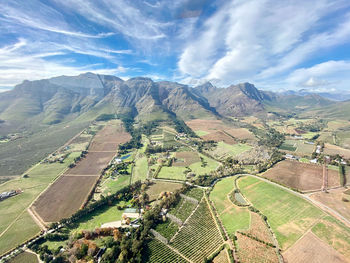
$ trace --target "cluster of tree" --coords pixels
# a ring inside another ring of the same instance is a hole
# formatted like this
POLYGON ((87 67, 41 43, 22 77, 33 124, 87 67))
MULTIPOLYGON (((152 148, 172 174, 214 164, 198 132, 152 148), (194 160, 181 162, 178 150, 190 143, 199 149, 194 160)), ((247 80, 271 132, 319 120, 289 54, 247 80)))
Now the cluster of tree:
POLYGON ((263 172, 270 168, 277 163, 285 159, 284 154, 281 152, 277 150, 274 150, 271 155, 270 159, 264 162, 260 163, 259 162, 256 166, 258 174, 259 173, 263 172))
POLYGON ((340 181, 341 186, 345 186, 347 182, 346 181, 346 172, 345 167, 344 165, 340 165, 339 167, 339 171, 340 181))
POLYGON ((322 129, 326 127, 327 123, 326 121, 321 119, 321 120, 316 121, 311 123, 306 123, 300 122, 298 126, 298 129, 304 131, 316 132, 320 132, 322 129))
POLYGON ((152 146, 148 145, 145 151, 146 154, 148 155, 158 153, 166 152, 170 152, 175 150, 174 146, 168 146, 166 147, 158 145, 154 146, 152 146))
POLYGON ((278 147, 282 145, 285 139, 285 137, 283 134, 272 128, 268 128, 264 133, 260 133, 259 140, 259 145, 264 145, 270 147, 278 147))
POLYGON ((191 137, 197 138, 198 136, 194 133, 192 129, 188 127, 184 121, 177 118, 176 115, 171 115, 172 122, 173 122, 175 126, 175 130, 179 133, 184 133, 191 137))
POLYGON ((196 145, 197 146, 197 150, 202 153, 203 153, 204 149, 206 151, 210 150, 215 147, 217 146, 217 142, 214 141, 214 140, 211 140, 207 141, 193 141, 192 143, 196 145))

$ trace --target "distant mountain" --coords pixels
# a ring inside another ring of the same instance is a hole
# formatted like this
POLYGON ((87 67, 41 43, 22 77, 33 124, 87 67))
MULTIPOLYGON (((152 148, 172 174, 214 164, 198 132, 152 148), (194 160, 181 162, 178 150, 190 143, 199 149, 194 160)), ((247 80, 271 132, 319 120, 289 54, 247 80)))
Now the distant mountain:
POLYGON ((281 93, 284 95, 291 95, 304 96, 309 95, 316 94, 322 97, 330 100, 339 101, 343 101, 350 100, 350 92, 326 92, 310 92, 310 91, 306 89, 302 89, 297 91, 291 90, 289 90, 281 93))
POLYGON ((244 83, 236 85, 232 85, 227 88, 218 88, 214 86, 209 82, 195 88, 197 92, 207 99, 211 107, 215 108, 220 115, 236 116, 257 115, 265 113, 263 102, 272 99, 269 94, 259 90, 255 88, 255 86, 249 83, 244 83))
POLYGON ((130 113, 135 117, 136 121, 143 122, 154 120, 167 120, 172 114, 184 120, 197 118, 208 119, 220 118, 224 116, 245 116, 249 115, 264 116, 270 111, 275 112, 301 112, 321 107, 331 106, 334 102, 316 94, 275 93, 258 90, 253 84, 244 83, 223 88, 216 87, 209 82, 194 88, 174 82, 165 81, 155 82, 148 78, 140 77, 130 79, 126 81, 114 76, 98 75, 92 73, 88 73, 77 76, 62 76, 49 79, 34 81, 25 81, 10 91, 0 93, 0 118, 6 124, 0 124, 0 130, 10 123, 15 126, 30 123, 50 125, 79 118, 92 119, 103 113, 130 113))

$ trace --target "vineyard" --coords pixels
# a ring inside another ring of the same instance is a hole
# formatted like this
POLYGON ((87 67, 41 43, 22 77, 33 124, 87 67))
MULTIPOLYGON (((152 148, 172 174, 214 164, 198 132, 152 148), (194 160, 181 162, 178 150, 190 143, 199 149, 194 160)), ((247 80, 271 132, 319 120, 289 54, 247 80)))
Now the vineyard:
POLYGON ((244 235, 237 233, 238 254, 240 261, 240 262, 245 263, 268 262, 272 263, 275 262, 279 262, 278 257, 276 253, 274 248, 266 245, 262 243, 244 235))
POLYGON ((273 239, 271 234, 266 224, 263 220, 261 216, 259 214, 251 212, 251 222, 250 229, 244 232, 259 239, 260 240, 268 243, 273 244, 273 239))
POLYGON ((198 200, 199 202, 202 199, 203 195, 203 190, 200 188, 192 188, 186 192, 185 195, 186 195, 193 198, 198 200))
POLYGON ((183 198, 181 198, 180 202, 178 202, 176 206, 169 211, 169 213, 175 216, 180 219, 180 220, 185 221, 195 208, 197 205, 183 198))
POLYGON ((181 253, 194 262, 203 262, 203 260, 217 250, 219 246, 223 244, 223 240, 221 236, 220 231, 216 225, 208 206, 207 201, 203 198, 197 209, 187 222, 178 233, 175 237, 171 245, 175 248, 181 253))
POLYGON ((166 263, 185 263, 189 262, 187 261, 179 255, 170 249, 164 244, 156 239, 152 239, 152 240, 148 242, 144 253, 143 252, 144 257, 142 261, 142 262, 157 263, 161 262, 166 263))
POLYGON ((164 237, 170 240, 178 230, 179 228, 177 224, 173 222, 169 219, 167 219, 167 221, 161 223, 156 226, 155 230, 164 237))

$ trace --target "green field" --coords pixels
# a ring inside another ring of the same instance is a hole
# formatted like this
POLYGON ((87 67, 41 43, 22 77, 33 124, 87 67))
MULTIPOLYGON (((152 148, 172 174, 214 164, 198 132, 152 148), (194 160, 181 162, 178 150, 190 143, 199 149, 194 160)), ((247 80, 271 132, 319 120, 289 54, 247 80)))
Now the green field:
POLYGON ((194 132, 197 134, 195 135, 202 136, 209 134, 209 132, 200 130, 198 130, 194 132))
POLYGON ((99 209, 91 213, 80 220, 80 222, 77 227, 74 228, 73 231, 74 232, 81 230, 93 230, 96 228, 101 227, 102 224, 105 223, 122 220, 121 215, 122 217, 123 211, 124 210, 119 210, 117 209, 117 205, 123 205, 130 204, 131 203, 122 201, 110 207, 109 206, 99 209))
POLYGON ((143 253, 142 262, 155 263, 161 262, 164 263, 175 263, 173 262, 182 263, 186 263, 187 261, 169 248, 164 244, 156 239, 153 239, 148 242, 144 252, 143 253))
MULTIPOLYGON (((216 170, 219 165, 220 164, 216 161, 201 154, 200 155, 204 160, 206 164, 203 168, 202 163, 203 162, 197 162, 190 165, 189 167, 194 174, 198 175, 196 176, 206 174, 212 171, 216 170)), ((169 166, 163 166, 160 171, 158 175, 158 178, 160 178, 178 180, 186 180, 186 176, 184 172, 186 171, 186 167, 176 166, 167 167, 169 166)))
POLYGON ((23 252, 15 257, 9 261, 7 262, 10 263, 37 263, 39 262, 37 256, 35 254, 27 252, 23 252))
POLYGON ((238 143, 238 144, 231 145, 223 142, 223 141, 217 143, 217 147, 212 151, 211 152, 212 155, 218 158, 224 158, 230 156, 236 156, 242 153, 251 149, 252 148, 250 145, 238 143))
POLYGON ((249 229, 250 223, 250 213, 247 208, 239 207, 235 205, 229 200, 228 195, 234 188, 234 183, 235 177, 230 177, 220 180, 222 181, 217 182, 214 188, 210 194, 210 198, 214 203, 220 218, 226 230, 229 234, 231 238, 232 238, 237 230, 242 230, 249 229))
POLYGON ((0 253, 1 253, 27 239, 39 232, 39 229, 35 223, 27 213, 26 210, 31 203, 49 184, 55 178, 66 169, 69 164, 72 163, 74 158, 81 154, 79 153, 72 153, 64 161, 64 163, 40 164, 34 166, 32 170, 28 172, 29 178, 21 178, 9 181, 1 185, 0 186, 0 192, 7 191, 13 189, 20 189, 24 192, 20 194, 0 202, 0 214, 2 215, 0 218, 0 253), (22 229, 21 220, 25 220, 28 231, 17 232, 17 226, 22 229), (16 221, 4 234, 3 232, 14 221, 16 221), (21 215, 24 211, 24 213, 20 218, 16 218, 21 215))
POLYGON ((148 173, 148 165, 147 158, 146 156, 142 156, 144 157, 136 158, 135 165, 133 169, 132 179, 132 183, 138 180, 145 181, 143 180, 147 179, 148 173))
POLYGON ((106 195, 109 193, 114 193, 126 186, 128 186, 130 181, 130 175, 120 175, 115 179, 109 178, 104 182, 102 187, 103 191, 103 194, 106 195))
POLYGON ((334 218, 330 216, 326 216, 312 228, 312 232, 318 236, 319 238, 323 240, 335 249, 344 255, 345 257, 350 258, 350 229, 340 222, 334 218))
POLYGON ((286 249, 295 243, 320 217, 324 216, 324 213, 303 199, 276 186, 253 177, 248 176, 238 180, 239 187, 243 195, 258 209, 266 216, 273 230, 282 249, 286 249))

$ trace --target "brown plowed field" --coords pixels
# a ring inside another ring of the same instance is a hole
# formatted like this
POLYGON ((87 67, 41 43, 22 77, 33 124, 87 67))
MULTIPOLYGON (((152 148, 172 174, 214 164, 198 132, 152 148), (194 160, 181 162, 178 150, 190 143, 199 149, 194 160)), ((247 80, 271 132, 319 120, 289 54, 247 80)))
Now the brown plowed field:
POLYGON ((89 151, 116 151, 119 144, 124 143, 130 140, 131 137, 128 133, 124 132, 120 132, 124 130, 121 124, 117 123, 119 124, 111 125, 106 125, 102 130, 97 133, 92 142, 89 148, 89 151))
POLYGON ((200 158, 198 154, 199 153, 193 152, 187 151, 189 152, 176 152, 175 155, 176 159, 180 159, 184 161, 175 161, 173 164, 173 166, 188 166, 194 163, 199 162, 200 162, 200 158))
POLYGON ((345 257, 328 245, 321 240, 311 232, 309 232, 298 241, 290 248, 286 252, 282 253, 286 263, 298 263, 302 262, 313 263, 343 263, 348 262, 345 257))
POLYGON ((97 182, 102 171, 112 159, 115 154, 116 147, 121 143, 125 143, 131 138, 118 121, 111 121, 100 131, 96 135, 94 138, 86 156, 77 163, 76 166, 68 170, 42 194, 34 204, 33 207, 38 215, 46 222, 54 222, 72 215, 84 204, 91 191, 97 182), (110 148, 113 148, 113 151, 106 151, 110 148))
POLYGON ((186 123, 191 129, 195 131, 200 130, 210 132, 220 130, 231 129, 220 120, 211 120, 193 119, 195 120, 187 121, 186 123))
MULTIPOLYGON (((347 196, 344 193, 345 189, 343 188, 339 188, 341 189, 333 189, 328 191, 328 193, 322 192, 315 193, 309 196, 313 199, 320 202, 325 205, 329 207, 330 207, 349 220, 350 220, 350 202, 346 202, 342 201, 343 196, 347 196)), ((347 195, 348 199, 350 199, 350 195, 347 195)))
POLYGON ((35 210, 45 222, 55 222, 60 220, 60 219, 69 217, 81 208, 98 179, 100 176, 62 176, 49 187, 47 191, 42 194, 38 199, 33 206, 35 210))
POLYGON ((275 262, 279 262, 278 257, 274 248, 266 245, 253 239, 239 233, 237 233, 238 254, 240 261, 240 262, 245 263, 245 262, 249 263, 266 262, 272 263, 275 262))
POLYGON ((222 141, 228 144, 232 144, 230 145, 236 144, 236 143, 235 139, 230 136, 226 134, 222 131, 217 131, 200 137, 204 140, 207 141, 208 141, 212 140, 216 142, 218 142, 222 141))
POLYGON ((224 131, 226 132, 232 136, 239 139, 254 139, 255 137, 253 133, 252 133, 248 130, 244 128, 238 128, 234 129, 229 129, 224 131))
POLYGON ((82 175, 100 175, 101 171, 106 167, 111 160, 115 154, 115 152, 88 152, 88 154, 78 162, 76 166, 68 170, 65 174, 70 174, 75 175, 73 174, 82 175))
POLYGON ((344 158, 349 159, 350 159, 350 150, 346 149, 343 148, 338 146, 326 143, 325 145, 324 152, 326 154, 330 155, 334 155, 338 154, 344 158))
MULTIPOLYGON (((281 162, 280 162, 271 169, 270 169, 262 175, 267 178, 280 183, 289 187, 298 189, 302 191, 319 190, 321 189, 323 181, 323 167, 320 165, 316 165, 303 163, 296 161, 292 161, 286 160, 281 162)), ((328 187, 333 187, 340 186, 340 182, 339 175, 338 171, 328 169, 328 187)))
POLYGON ((266 224, 263 220, 261 216, 256 213, 251 212, 251 222, 250 229, 244 232, 253 236, 263 241, 273 244, 273 238, 266 224))

